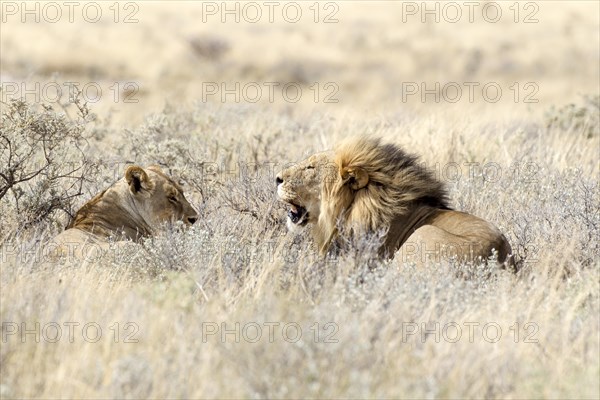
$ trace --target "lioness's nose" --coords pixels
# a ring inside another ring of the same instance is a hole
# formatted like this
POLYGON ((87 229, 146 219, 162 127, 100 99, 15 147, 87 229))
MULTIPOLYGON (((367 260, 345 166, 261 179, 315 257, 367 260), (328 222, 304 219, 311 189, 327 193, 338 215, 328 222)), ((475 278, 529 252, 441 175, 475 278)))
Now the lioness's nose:
POLYGON ((276 184, 278 185, 282 183, 283 183, 283 179, 279 176, 277 176, 276 179, 276 184))
POLYGON ((192 217, 187 217, 187 221, 191 224, 194 224, 198 219, 197 215, 192 217))

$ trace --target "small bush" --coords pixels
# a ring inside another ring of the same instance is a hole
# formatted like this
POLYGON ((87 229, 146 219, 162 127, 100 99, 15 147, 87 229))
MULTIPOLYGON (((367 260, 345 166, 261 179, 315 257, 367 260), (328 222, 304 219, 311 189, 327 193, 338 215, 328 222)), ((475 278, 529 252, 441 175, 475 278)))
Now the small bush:
POLYGON ((572 103, 558 108, 552 107, 546 114, 546 125, 548 129, 557 129, 561 131, 579 133, 588 138, 597 137, 600 135, 600 96, 596 95, 588 95, 583 97, 583 104, 576 104, 572 103))
POLYGON ((1 114, 2 128, 0 136, 0 207, 3 211, 3 218, 0 224, 0 240, 14 232, 46 222, 57 223, 57 216, 59 211, 72 215, 73 200, 82 194, 82 186, 91 174, 93 164, 86 154, 87 141, 85 133, 86 127, 93 119, 86 106, 80 104, 76 98, 70 105, 77 108, 78 115, 77 119, 71 119, 66 113, 55 113, 50 106, 28 104, 21 100, 13 100, 6 104, 1 114))

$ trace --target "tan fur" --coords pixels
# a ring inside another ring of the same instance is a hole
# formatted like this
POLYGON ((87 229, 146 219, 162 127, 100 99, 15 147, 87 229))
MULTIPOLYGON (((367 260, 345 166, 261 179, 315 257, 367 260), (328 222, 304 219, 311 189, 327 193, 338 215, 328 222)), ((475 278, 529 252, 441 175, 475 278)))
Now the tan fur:
POLYGON ((97 195, 80 208, 64 231, 50 242, 57 246, 57 252, 63 254, 67 251, 72 257, 74 248, 89 245, 95 247, 102 247, 107 243, 109 238, 137 241, 143 237, 152 235, 163 223, 181 221, 189 225, 197 220, 198 215, 185 197, 181 187, 165 174, 156 165, 144 169, 138 166, 129 166, 126 170, 123 178, 109 188, 97 195))
MULTIPOLYGON (((476 261, 486 259, 496 250, 499 263, 511 262, 511 248, 502 233, 493 225, 477 217, 450 209, 447 194, 442 183, 418 163, 418 159, 406 153, 396 145, 382 143, 381 139, 361 137, 348 139, 338 147, 334 153, 319 153, 296 165, 282 171, 277 178, 279 199, 287 203, 306 208, 309 214, 308 223, 319 251, 323 254, 335 246, 339 248, 347 237, 384 233, 384 239, 379 251, 381 257, 392 257, 399 249, 400 260, 421 263, 428 259, 440 262, 455 258, 464 261, 476 261)), ((288 218, 288 227, 295 230, 295 226, 288 218)))

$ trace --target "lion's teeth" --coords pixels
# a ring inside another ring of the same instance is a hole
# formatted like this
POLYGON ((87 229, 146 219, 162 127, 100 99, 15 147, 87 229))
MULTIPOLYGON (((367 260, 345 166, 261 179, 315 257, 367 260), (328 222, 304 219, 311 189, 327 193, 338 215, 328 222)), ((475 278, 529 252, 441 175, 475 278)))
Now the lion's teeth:
POLYGON ((290 211, 294 213, 298 213, 297 207, 293 205, 290 205, 290 211))

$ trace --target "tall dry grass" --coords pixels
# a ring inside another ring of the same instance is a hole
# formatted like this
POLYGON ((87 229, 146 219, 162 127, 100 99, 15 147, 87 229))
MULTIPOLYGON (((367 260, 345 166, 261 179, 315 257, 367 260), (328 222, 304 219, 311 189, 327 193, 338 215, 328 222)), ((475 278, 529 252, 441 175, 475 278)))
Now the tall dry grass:
MULTIPOLYGON (((598 229, 600 223, 595 152, 599 137, 537 126, 517 141, 507 127, 497 127, 485 147, 482 127, 468 126, 457 136, 425 129, 419 121, 376 127, 371 133, 395 138, 408 147, 416 147, 423 137, 406 138, 402 132, 422 132, 452 146, 452 150, 434 147, 425 151, 424 160, 446 180, 455 206, 491 220, 508 235, 522 268, 520 275, 483 268, 469 281, 457 276, 456 270, 433 266, 423 271, 394 262, 376 263, 359 253, 323 261, 315 256, 308 238, 285 233, 282 209, 274 197, 272 169, 303 156, 307 149, 321 149, 321 131, 326 130, 331 140, 376 124, 370 121, 303 122, 307 125, 303 147, 287 147, 297 136, 299 122, 290 118, 203 106, 187 112, 169 112, 153 117, 108 153, 133 155, 140 163, 167 162, 171 172, 185 180, 201 219, 188 231, 169 231, 123 254, 115 251, 98 258, 93 252, 83 264, 54 265, 35 249, 57 231, 51 223, 10 237, 2 246, 2 385, 5 397, 222 397, 593 397, 597 394, 598 360, 598 229), (563 164, 564 146, 578 152, 578 170, 563 164), (469 175, 462 160, 482 163, 482 172, 469 175), (540 141, 545 136, 546 152, 525 151, 540 141), (459 164, 463 176, 450 175, 446 166, 459 164), (272 141, 265 143, 253 134, 259 131, 272 141), (98 326, 103 332, 94 343, 98 326), (249 135, 235 138, 240 130, 249 135), (57 340, 56 323, 62 330, 57 340)), ((104 165, 96 182, 107 182, 118 176, 120 166, 104 165)))

